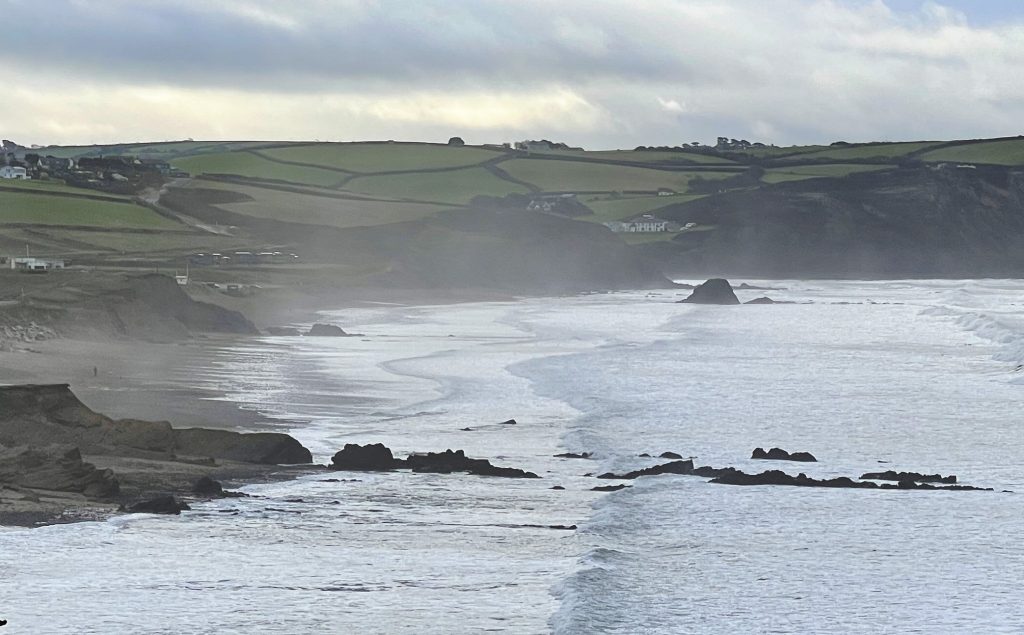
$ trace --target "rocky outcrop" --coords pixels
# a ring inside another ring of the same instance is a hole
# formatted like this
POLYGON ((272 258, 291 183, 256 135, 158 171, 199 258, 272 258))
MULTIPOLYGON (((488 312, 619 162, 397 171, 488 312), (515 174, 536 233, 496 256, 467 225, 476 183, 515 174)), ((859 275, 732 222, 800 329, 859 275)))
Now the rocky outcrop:
POLYGON ((197 496, 208 498, 238 498, 247 497, 249 495, 239 492, 224 490, 223 485, 209 476, 203 476, 194 484, 191 491, 197 496))
POLYGON ((687 475, 692 474, 694 467, 693 460, 678 460, 673 462, 658 465, 651 467, 633 471, 622 474, 616 474, 609 472, 598 475, 597 478, 602 479, 626 479, 631 480, 643 476, 648 476, 662 474, 674 474, 687 475))
POLYGON ((403 460, 395 458, 390 448, 378 443, 361 446, 356 444, 348 444, 332 458, 332 462, 328 467, 333 470, 372 471, 388 471, 402 469, 409 469, 414 472, 433 473, 446 473, 463 472, 477 475, 513 478, 539 478, 537 474, 519 469, 495 466, 485 459, 475 459, 466 457, 463 450, 447 450, 443 452, 413 453, 403 460))
POLYGON ((318 337, 346 337, 350 335, 336 325, 329 324, 317 323, 312 326, 305 336, 318 337))
POLYGON ((591 453, 588 452, 578 453, 567 452, 554 455, 555 458, 582 459, 587 459, 591 458, 591 453))
POLYGON ((933 474, 929 475, 913 472, 897 472, 890 470, 885 472, 867 473, 863 474, 860 478, 866 480, 875 480, 894 481, 901 482, 906 481, 949 484, 956 484, 957 478, 955 475, 943 476, 939 474, 933 474))
POLYGON ((712 278, 694 288, 690 296, 680 302, 685 303, 727 305, 738 305, 740 303, 728 281, 721 278, 712 278))
POLYGON ((712 483, 735 485, 771 485, 830 488, 885 489, 916 490, 993 491, 989 488, 982 488, 958 485, 935 486, 924 483, 918 483, 911 480, 903 480, 895 484, 884 483, 880 485, 871 481, 855 481, 847 477, 840 477, 828 479, 816 479, 808 477, 803 473, 793 476, 777 470, 766 471, 759 474, 748 474, 738 470, 730 470, 712 479, 712 483))
POLYGON ((58 443, 78 447, 84 454, 122 456, 156 459, 173 459, 181 455, 262 464, 290 464, 311 463, 312 457, 308 450, 288 435, 276 433, 245 433, 197 428, 173 429, 169 423, 132 420, 114 420, 91 410, 74 395, 67 384, 0 386, 0 444, 8 446, 25 445, 41 446, 58 443))
POLYGON ((743 304, 750 304, 754 305, 765 304, 776 304, 776 301, 766 296, 762 296, 746 302, 743 304))
POLYGON ((173 429, 174 444, 173 450, 176 454, 216 458, 247 463, 278 465, 308 464, 312 462, 311 452, 291 436, 279 433, 240 433, 232 431, 197 428, 173 429))
POLYGON ((191 509, 188 505, 171 495, 163 495, 150 499, 141 501, 128 506, 125 510, 131 513, 162 514, 171 515, 179 515, 182 511, 191 509))
POLYGON ((779 448, 772 448, 766 452, 763 448, 757 447, 753 451, 750 459, 773 460, 779 460, 803 462, 817 462, 817 460, 810 452, 795 452, 791 453, 779 448))
POLYGON ((466 457, 463 450, 449 450, 439 453, 412 454, 405 461, 406 465, 414 472, 448 473, 457 472, 465 472, 471 474, 512 478, 540 478, 537 474, 519 469, 494 466, 486 459, 474 459, 466 457))
POLYGON ((395 459, 390 449, 382 444, 378 443, 361 446, 357 444, 347 444, 332 457, 332 461, 328 468, 334 470, 363 471, 386 471, 397 469, 402 466, 403 462, 395 459))
POLYGON ((591 491, 603 492, 607 492, 618 491, 626 488, 631 486, 623 484, 619 484, 615 485, 597 486, 591 488, 591 491))
POLYGON ((97 499, 109 499, 119 494, 119 482, 110 470, 99 470, 94 465, 84 462, 78 448, 66 445, 50 445, 42 447, 30 447, 24 446, 9 448, 0 447, 0 484, 7 484, 33 489, 83 494, 87 497, 97 499))

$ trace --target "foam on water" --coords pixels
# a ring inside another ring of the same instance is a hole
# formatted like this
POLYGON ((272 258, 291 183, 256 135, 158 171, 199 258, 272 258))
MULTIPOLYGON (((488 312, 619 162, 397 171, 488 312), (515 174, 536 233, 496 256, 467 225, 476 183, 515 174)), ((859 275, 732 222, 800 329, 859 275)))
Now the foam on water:
MULTIPOLYGON (((683 292, 639 292, 438 307, 380 307, 332 312, 323 316, 366 338, 269 338, 224 350, 177 374, 280 421, 323 461, 345 442, 383 442, 399 451, 465 448, 468 454, 536 471, 543 479, 522 481, 457 475, 322 473, 287 482, 246 487, 254 498, 203 503, 180 518, 129 516, 106 522, 0 532, 0 563, 10 584, 0 584, 0 617, 11 620, 10 632, 124 632, 597 633, 1020 632, 1024 627, 1017 586, 1024 573, 1018 538, 1024 531, 1024 507, 1018 494, 836 490, 709 485, 704 479, 668 475, 637 480, 619 492, 595 494, 589 473, 652 466, 637 454, 672 450, 703 464, 806 472, 812 476, 853 475, 879 468, 954 473, 967 483, 1024 491, 1024 436, 1019 433, 1017 352, 1024 338, 1023 282, 1014 281, 771 282, 773 299, 814 303, 714 308, 674 304, 683 292), (747 459, 753 446, 774 446, 817 454, 818 464, 768 464, 747 459), (555 459, 553 453, 594 452, 593 460, 555 459), (575 533, 546 526, 579 524, 575 533)), ((766 292, 739 291, 744 301, 766 292)))

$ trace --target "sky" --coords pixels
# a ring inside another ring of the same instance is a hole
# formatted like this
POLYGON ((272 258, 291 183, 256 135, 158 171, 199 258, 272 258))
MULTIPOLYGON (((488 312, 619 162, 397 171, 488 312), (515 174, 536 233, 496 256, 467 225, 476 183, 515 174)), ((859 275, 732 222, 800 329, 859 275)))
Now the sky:
POLYGON ((845 141, 922 140, 1008 136, 1024 133, 1024 2, 1013 0, 239 0, 0 0, 0 137, 24 144, 78 144, 195 139, 446 141, 452 135, 474 144, 545 138, 593 149, 714 142, 718 135, 784 145, 845 141))

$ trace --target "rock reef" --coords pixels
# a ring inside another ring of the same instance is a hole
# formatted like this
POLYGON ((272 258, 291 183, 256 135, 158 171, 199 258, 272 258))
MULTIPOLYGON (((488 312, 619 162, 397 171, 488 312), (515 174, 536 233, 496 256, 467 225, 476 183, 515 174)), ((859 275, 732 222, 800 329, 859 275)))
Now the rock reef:
POLYGON ((762 448, 758 447, 752 451, 751 459, 772 460, 779 460, 803 462, 817 462, 817 460, 810 452, 796 452, 790 453, 785 450, 776 447, 766 451, 762 448))
POLYGON ((727 305, 739 305, 740 303, 733 290, 728 280, 720 278, 712 278, 694 288, 690 296, 679 302, 685 303, 727 305))
POLYGON ((444 452, 412 453, 405 459, 396 459, 391 450, 381 443, 364 445, 346 444, 343 449, 335 454, 328 468, 337 471, 390 471, 404 469, 424 473, 446 473, 462 472, 470 474, 511 478, 540 478, 535 473, 515 468, 495 466, 485 459, 477 459, 466 457, 463 450, 445 450, 444 452))

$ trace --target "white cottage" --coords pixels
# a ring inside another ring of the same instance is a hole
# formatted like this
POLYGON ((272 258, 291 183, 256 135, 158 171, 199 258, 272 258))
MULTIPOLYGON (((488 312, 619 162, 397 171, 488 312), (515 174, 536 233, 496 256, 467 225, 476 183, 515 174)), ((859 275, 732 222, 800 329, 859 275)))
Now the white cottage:
POLYGON ((5 166, 0 166, 0 179, 17 179, 21 180, 28 179, 27 171, 25 167, 5 166))

